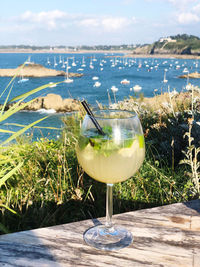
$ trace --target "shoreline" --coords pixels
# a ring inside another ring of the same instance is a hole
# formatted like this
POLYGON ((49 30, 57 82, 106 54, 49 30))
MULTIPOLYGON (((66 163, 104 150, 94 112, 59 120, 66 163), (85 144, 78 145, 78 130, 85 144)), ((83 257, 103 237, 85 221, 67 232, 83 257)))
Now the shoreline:
POLYGON ((10 54, 14 53, 19 54, 64 54, 98 54, 102 53, 112 55, 114 56, 114 54, 124 54, 125 57, 142 58, 168 58, 187 59, 200 59, 200 56, 196 55, 188 55, 170 54, 134 54, 129 50, 112 50, 114 51, 108 50, 91 50, 93 51, 87 50, 72 51, 70 50, 61 50, 57 49, 52 51, 53 50, 35 50, 27 49, 21 50, 17 49, 10 50, 4 49, 0 49, 0 54, 10 54))

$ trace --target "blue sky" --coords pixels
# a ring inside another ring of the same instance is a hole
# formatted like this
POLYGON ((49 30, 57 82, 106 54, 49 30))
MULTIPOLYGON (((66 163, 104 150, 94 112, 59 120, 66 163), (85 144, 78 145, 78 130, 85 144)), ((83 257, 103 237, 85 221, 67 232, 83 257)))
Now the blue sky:
POLYGON ((116 45, 123 44, 152 43, 162 37, 183 33, 192 34, 200 37, 200 0, 73 0, 36 0, 32 1, 24 0, 7 0, 1 1, 0 30, 0 45, 22 44, 33 45, 94 45, 103 44, 107 45, 112 44, 116 45))

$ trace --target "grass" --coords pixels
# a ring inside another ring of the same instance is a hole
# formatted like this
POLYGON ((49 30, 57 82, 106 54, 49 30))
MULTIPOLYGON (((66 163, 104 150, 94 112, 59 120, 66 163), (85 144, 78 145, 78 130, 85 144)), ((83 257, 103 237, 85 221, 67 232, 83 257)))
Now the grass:
MULTIPOLYGON (((1 123, 0 132, 5 133, 11 135, 0 144, 0 164, 1 168, 0 173, 0 189, 7 184, 7 183, 14 175, 20 171, 24 163, 24 159, 19 155, 16 157, 9 153, 3 153, 7 150, 6 146, 15 140, 29 129, 46 118, 45 117, 28 125, 20 126, 22 128, 17 131, 11 131, 5 128, 4 128, 6 120, 14 114, 22 109, 33 101, 34 99, 27 102, 22 102, 28 98, 26 97, 32 96, 36 92, 38 92, 50 86, 48 84, 40 86, 21 95, 10 100, 9 99, 11 92, 13 89, 14 81, 16 77, 25 64, 23 64, 18 70, 14 77, 11 80, 2 92, 0 98, 1 99, 3 95, 6 95, 5 101, 0 107, 0 125, 1 123), (8 110, 6 107, 8 103, 13 103, 8 110)), ((2 213, 6 209, 11 213, 16 215, 16 211, 15 211, 8 205, 4 203, 2 191, 1 192, 0 206, 2 213)), ((7 230, 4 224, 0 220, 0 230, 5 233, 7 230)))
MULTIPOLYGON (((65 126, 60 138, 56 140, 51 140, 45 137, 33 142, 30 135, 25 135, 25 130, 35 126, 36 122, 24 127, 16 133, 12 132, 11 137, 4 141, 4 146, 0 146, 0 230, 1 234, 77 221, 90 218, 105 216, 105 196, 106 190, 105 185, 92 179, 82 170, 77 161, 75 150, 75 145, 84 114, 82 110, 80 113, 74 113, 70 116, 63 118, 65 126), (16 143, 9 143, 15 139, 16 143)), ((143 165, 135 175, 126 181, 114 186, 114 213, 125 212, 138 209, 157 206, 199 198, 200 192, 200 166, 199 162, 200 152, 199 145, 200 141, 199 126, 194 122, 200 119, 199 108, 200 104, 198 96, 193 91, 186 94, 181 93, 172 97, 165 93, 150 99, 132 97, 114 105, 122 109, 136 110, 139 114, 144 132, 146 147, 146 156, 143 165)), ((1 122, 22 108, 20 104, 26 97, 38 90, 43 90, 47 85, 35 89, 25 95, 21 95, 15 99, 16 103, 10 110, 4 112, 5 102, 0 113, 1 122)))
MULTIPOLYGON (((1 229, 1 233, 12 232, 77 221, 94 217, 98 217, 105 216, 105 185, 92 179, 82 170, 77 161, 75 151, 75 143, 79 129, 82 115, 79 117, 73 115, 63 119, 66 126, 59 140, 50 140, 46 138, 33 142, 29 138, 24 136, 17 139, 17 143, 8 146, 2 151, 1 156, 6 158, 9 154, 10 160, 2 163, 2 169, 11 169, 19 164, 20 161, 24 164, 2 185, 0 193, 0 201, 1 207, 0 220, 4 228, 1 229), (9 209, 15 210, 14 214, 9 209)), ((185 147, 179 147, 180 151, 177 154, 177 147, 172 146, 172 136, 176 141, 183 137, 183 133, 177 130, 177 124, 174 127, 172 121, 178 123, 173 117, 173 114, 164 115, 148 113, 141 114, 141 120, 145 134, 146 150, 146 157, 143 165, 135 175, 126 181, 115 185, 114 188, 114 213, 124 212, 144 208, 151 207, 184 201, 198 197, 193 180, 187 173, 191 173, 190 165, 184 164, 179 165, 179 161, 185 157, 181 152, 183 148, 187 149, 187 141, 185 141, 185 147), (166 145, 166 149, 162 148, 161 143, 166 145), (172 152, 176 149, 176 153, 172 152)), ((179 118, 183 121, 185 116, 184 115, 179 118)), ((197 174, 196 179, 198 179, 198 169, 197 174)))

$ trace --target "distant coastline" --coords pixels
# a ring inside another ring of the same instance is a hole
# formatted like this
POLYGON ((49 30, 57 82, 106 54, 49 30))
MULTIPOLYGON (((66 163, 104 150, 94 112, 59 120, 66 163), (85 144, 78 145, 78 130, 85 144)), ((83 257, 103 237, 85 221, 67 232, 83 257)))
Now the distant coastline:
POLYGON ((0 49, 0 53, 31 53, 36 54, 34 53, 39 53, 60 54, 77 54, 86 53, 90 54, 99 53, 104 53, 111 54, 120 53, 125 54, 130 53, 130 50, 77 50, 75 51, 71 50, 53 49, 55 50, 43 49, 34 50, 30 49, 0 49))
POLYGON ((89 54, 102 53, 107 54, 111 56, 114 54, 124 54, 125 57, 142 58, 168 58, 187 59, 200 59, 200 56, 196 55, 191 55, 183 54, 185 55, 175 54, 135 54, 130 52, 132 51, 128 50, 80 50, 76 51, 68 50, 57 49, 51 50, 40 49, 36 50, 28 49, 0 49, 0 54, 5 53, 16 53, 35 54, 39 53, 46 54, 89 54))

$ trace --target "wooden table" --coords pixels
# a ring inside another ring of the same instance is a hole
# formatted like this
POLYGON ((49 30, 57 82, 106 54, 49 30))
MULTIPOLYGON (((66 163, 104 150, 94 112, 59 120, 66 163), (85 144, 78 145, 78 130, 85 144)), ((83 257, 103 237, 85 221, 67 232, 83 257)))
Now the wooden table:
MULTIPOLYGON (((31 266, 35 267, 48 266, 58 267, 63 266, 118 266, 122 267, 141 266, 174 266, 200 267, 200 200, 196 200, 188 202, 147 209, 125 213, 114 216, 115 223, 123 225, 132 232, 135 241, 128 247, 116 252, 99 251, 86 245, 83 240, 83 232, 88 228, 94 225, 94 221, 90 220, 50 227, 4 235, 0 236, 0 266, 31 266)), ((98 220, 103 222, 104 218, 98 220)))

